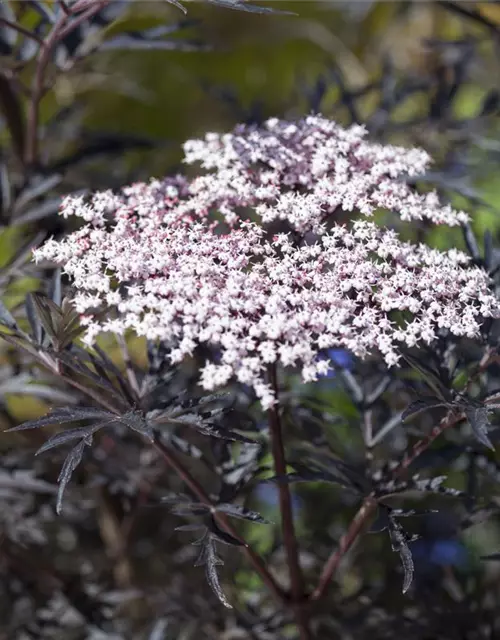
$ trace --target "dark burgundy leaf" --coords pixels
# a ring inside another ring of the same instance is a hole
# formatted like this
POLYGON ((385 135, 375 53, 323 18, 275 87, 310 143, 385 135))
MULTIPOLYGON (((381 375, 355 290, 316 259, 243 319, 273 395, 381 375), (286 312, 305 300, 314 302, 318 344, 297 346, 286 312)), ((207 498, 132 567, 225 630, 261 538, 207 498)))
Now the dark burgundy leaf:
POLYGON ((402 420, 404 421, 411 417, 413 417, 424 411, 440 407, 445 407, 450 406, 446 403, 440 402, 437 398, 431 397, 423 397, 413 402, 405 408, 401 416, 402 420))
POLYGON ((77 408, 69 407, 56 409, 44 416, 40 418, 28 421, 7 430, 8 431, 19 431, 43 427, 51 425, 58 425, 66 423, 74 422, 78 420, 100 420, 117 421, 121 418, 113 413, 93 408, 77 408))
POLYGON ((56 434, 48 439, 37 451, 34 455, 38 455, 51 449, 67 443, 76 439, 81 439, 85 440, 86 444, 90 445, 91 441, 92 435, 101 428, 111 423, 107 421, 95 424, 90 427, 83 427, 67 430, 56 434))
POLYGON ((204 566, 207 582, 222 604, 228 608, 232 607, 222 590, 217 572, 217 567, 224 564, 223 560, 216 555, 215 545, 212 536, 208 530, 206 534, 199 540, 192 544, 194 544, 201 547, 197 560, 195 562, 195 566, 204 566))
POLYGON ((412 582, 414 571, 414 566, 411 551, 407 543, 416 539, 416 538, 410 536, 406 533, 401 525, 391 515, 389 518, 389 533, 393 550, 399 553, 404 571, 404 576, 402 590, 403 594, 407 592, 412 582))
POLYGON ((230 546, 244 546, 244 542, 221 528, 213 517, 211 517, 208 522, 208 527, 212 534, 218 541, 230 546))
POLYGON ((57 499, 56 512, 60 514, 62 507, 62 501, 65 489, 74 471, 82 459, 84 449, 86 444, 85 440, 83 440, 73 448, 68 455, 64 463, 58 478, 59 486, 57 499))
POLYGON ((465 408, 466 417, 477 440, 485 446, 494 451, 494 447, 488 436, 488 431, 490 424, 487 408, 481 406, 479 407, 469 406, 465 408))
POLYGON ((216 505, 215 509, 217 512, 221 512, 236 518, 247 520, 257 523, 266 524, 271 524, 271 522, 262 517, 259 513, 246 508, 240 505, 231 504, 227 503, 224 503, 216 505))
POLYGON ((198 515, 206 515, 210 510, 210 508, 200 503, 185 503, 174 506, 170 511, 175 515, 181 516, 198 515))

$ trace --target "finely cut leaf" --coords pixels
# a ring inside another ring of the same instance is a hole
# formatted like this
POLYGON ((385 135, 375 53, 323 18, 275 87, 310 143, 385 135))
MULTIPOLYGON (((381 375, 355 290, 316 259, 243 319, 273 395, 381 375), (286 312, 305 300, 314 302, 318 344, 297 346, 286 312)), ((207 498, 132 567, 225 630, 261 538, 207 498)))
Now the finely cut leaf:
POLYGON ((218 558, 216 556, 213 561, 207 561, 205 564, 205 574, 209 585, 216 595, 222 604, 227 608, 231 609, 233 608, 227 599, 220 585, 219 578, 217 573, 216 566, 224 563, 218 558))
POLYGON ((0 395, 4 395, 8 393, 14 394, 31 395, 38 398, 46 399, 50 401, 69 403, 76 403, 76 396, 70 392, 58 389, 48 382, 47 384, 37 383, 33 383, 34 378, 26 373, 24 373, 3 381, 0 384, 0 395))
POLYGON ((29 342, 15 335, 11 335, 0 333, 0 337, 7 342, 12 345, 16 348, 26 352, 34 358, 39 360, 39 354, 36 348, 29 342))
POLYGON ((169 504, 173 504, 190 503, 191 499, 187 494, 177 493, 169 493, 161 498, 160 501, 161 502, 169 504))
POLYGON ((58 478, 59 486, 57 498, 56 511, 58 515, 61 513, 62 507, 62 501, 65 489, 71 478, 72 474, 82 459, 84 449, 86 444, 84 440, 83 440, 75 446, 70 452, 65 460, 58 478))
POLYGON ((316 469, 294 462, 292 463, 297 472, 281 476, 277 476, 267 481, 294 483, 297 482, 323 482, 340 485, 347 489, 353 490, 359 493, 363 493, 370 488, 366 480, 350 465, 330 456, 324 458, 318 455, 319 461, 333 467, 339 467, 331 471, 326 469, 316 469))
POLYGON ((143 38, 133 37, 125 35, 121 35, 116 37, 109 41, 104 42, 99 48, 100 51, 108 51, 125 50, 129 51, 138 50, 142 50, 149 51, 153 50, 174 51, 198 51, 211 50, 208 46, 201 44, 179 40, 160 40, 162 39, 150 40, 143 38))
POLYGON ((235 431, 219 426, 208 420, 202 415, 195 413, 184 414, 173 417, 171 413, 165 412, 152 418, 151 422, 158 425, 165 424, 181 424, 194 429, 205 435, 220 439, 258 445, 255 441, 242 435, 235 431))
POLYGON ((25 309, 26 313, 32 332, 33 337, 38 344, 41 344, 43 337, 43 329, 42 324, 36 312, 36 311, 32 296, 28 294, 25 301, 25 309))
POLYGON ((443 402, 446 403, 451 400, 449 391, 443 383, 436 372, 425 364, 411 356, 407 354, 402 354, 404 359, 409 363, 411 367, 421 375, 425 383, 435 392, 437 397, 443 402))
POLYGON ((71 408, 69 407, 56 409, 49 413, 44 417, 28 421, 7 430, 9 432, 19 431, 43 427, 51 425, 58 425, 73 422, 78 420, 95 419, 114 421, 121 418, 115 414, 101 410, 92 408, 71 408))
POLYGON ((187 14, 187 10, 181 3, 176 0, 165 0, 168 4, 172 4, 172 5, 180 10, 185 14, 187 14))
POLYGON ((401 415, 401 418, 404 423, 408 418, 413 417, 424 411, 435 408, 441 407, 445 407, 450 406, 446 403, 440 402, 437 398, 425 397, 417 400, 408 405, 401 415))
POLYGON ((194 503, 185 503, 178 505, 174 506, 170 511, 175 515, 183 516, 190 515, 204 515, 210 511, 209 507, 200 503, 194 503))
POLYGON ((259 513, 246 508, 240 505, 231 504, 227 503, 223 503, 216 506, 215 509, 217 512, 221 512, 236 518, 242 519, 257 523, 266 524, 271 524, 271 522, 262 517, 259 513))
POLYGON ((465 410, 467 419, 476 438, 480 443, 494 451, 494 447, 488 436, 488 429, 490 425, 488 414, 488 410, 484 407, 476 407, 468 406, 465 410))
POLYGON ((154 432, 148 422, 145 418, 142 412, 135 411, 131 411, 122 416, 120 421, 124 424, 129 428, 139 433, 148 439, 151 443, 154 442, 154 432))
POLYGON ((35 312, 43 327, 43 328, 53 342, 57 337, 56 323, 56 318, 62 316, 60 309, 47 297, 37 293, 27 294, 31 298, 35 312))
POLYGON ((208 530, 209 529, 213 537, 219 542, 221 542, 227 545, 240 547, 242 546, 246 546, 245 543, 228 532, 220 528, 215 519, 212 516, 209 520, 208 530))
POLYGON ((408 590, 411 585, 413 579, 414 571, 414 565, 412 555, 408 545, 405 544, 400 547, 399 553, 404 571, 404 578, 403 582, 402 593, 405 594, 408 590))
POLYGON ((191 524, 186 524, 178 526, 173 529, 176 531, 198 531, 204 529, 206 529, 205 525, 198 523, 189 523, 191 524))
POLYGON ((284 476, 276 476, 268 479, 267 482, 273 482, 279 484, 284 483, 288 484, 297 483, 322 482, 333 484, 338 484, 347 488, 352 488, 352 485, 346 480, 324 471, 302 470, 300 472, 294 473, 290 473, 284 476))
POLYGON ((62 280, 61 276, 62 272, 61 268, 57 268, 54 273, 51 283, 49 292, 49 296, 53 303, 59 307, 61 307, 62 301, 62 280))
POLYGON ((89 427, 75 428, 58 433, 51 437, 36 451, 35 455, 39 455, 51 449, 62 445, 76 439, 84 439, 88 445, 93 434, 94 433, 101 428, 109 424, 109 421, 98 423, 89 427))
POLYGON ((208 530, 204 536, 193 544, 197 546, 201 546, 200 552, 194 566, 204 566, 206 578, 209 585, 222 604, 228 608, 232 608, 232 606, 228 601, 221 587, 216 567, 224 564, 223 560, 216 555, 215 544, 208 530))
POLYGON ((97 385, 107 390, 116 396, 117 392, 107 379, 104 379, 91 370, 85 363, 72 353, 66 353, 68 352, 58 354, 58 359, 62 361, 66 365, 72 369, 78 374, 87 378, 97 385))
POLYGON ((389 521, 388 525, 390 538, 393 551, 398 552, 400 556, 404 572, 404 576, 402 590, 403 594, 407 592, 412 582, 414 571, 414 565, 412 555, 407 541, 416 539, 408 536, 401 525, 395 519, 392 513, 389 516, 389 521))

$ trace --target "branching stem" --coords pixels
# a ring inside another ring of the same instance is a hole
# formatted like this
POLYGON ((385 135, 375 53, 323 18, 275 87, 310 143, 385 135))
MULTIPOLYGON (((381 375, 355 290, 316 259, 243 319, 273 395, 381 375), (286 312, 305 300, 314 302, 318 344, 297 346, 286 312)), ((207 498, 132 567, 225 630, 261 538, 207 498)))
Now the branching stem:
MULTIPOLYGON (((362 533, 377 509, 377 500, 371 495, 364 500, 345 533, 340 540, 337 548, 332 553, 327 561, 321 574, 317 586, 311 595, 311 600, 318 600, 324 596, 333 577, 337 571, 343 557, 362 533)), ((405 455, 398 466, 392 472, 392 477, 395 479, 403 475, 410 466, 444 431, 458 423, 464 418, 462 413, 450 412, 428 435, 417 442, 405 455)))
POLYGON ((24 159, 27 166, 35 166, 39 160, 40 124, 40 104, 45 92, 45 74, 54 49, 58 43, 68 35, 82 23, 100 11, 111 0, 94 0, 91 4, 86 0, 81 0, 71 7, 67 7, 69 12, 63 11, 45 39, 40 44, 36 68, 31 88, 30 97, 28 106, 26 144, 24 155, 24 159), (77 13, 81 14, 74 17, 77 13))
MULTIPOLYGON (((213 503, 204 489, 196 479, 189 472, 173 452, 156 439, 153 446, 159 453, 168 465, 170 467, 175 470, 178 475, 200 501, 208 507, 214 507, 213 503)), ((261 557, 246 543, 244 543, 244 550, 250 562, 263 581, 277 600, 281 603, 285 603, 287 599, 286 595, 270 573, 261 557)), ((225 530, 240 541, 241 537, 225 515, 215 511, 213 515, 216 521, 225 528, 225 530)))

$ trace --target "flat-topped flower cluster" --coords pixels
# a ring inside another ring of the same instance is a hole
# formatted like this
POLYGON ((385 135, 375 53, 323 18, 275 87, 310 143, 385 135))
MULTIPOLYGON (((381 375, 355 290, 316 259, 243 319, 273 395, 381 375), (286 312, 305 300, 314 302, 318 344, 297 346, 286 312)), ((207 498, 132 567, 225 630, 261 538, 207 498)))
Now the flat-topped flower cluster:
POLYGON ((415 194, 398 176, 423 172, 429 158, 424 152, 366 143, 360 126, 345 130, 318 115, 293 124, 271 119, 261 129, 239 127, 232 135, 208 135, 205 141, 186 142, 186 161, 199 161, 212 172, 190 181, 180 177, 132 185, 118 194, 97 193, 86 203, 83 198, 67 197, 60 213, 81 216, 88 224, 59 241, 52 239, 34 253, 37 260, 45 259, 63 266, 75 287, 74 303, 87 329, 86 340, 90 345, 99 333, 108 331, 121 334, 131 328, 139 335, 171 343, 173 361, 178 362, 195 351, 196 345, 207 344, 219 352, 219 359, 205 363, 199 381, 207 390, 225 385, 232 377, 253 387, 266 408, 275 398, 266 382, 266 370, 272 363, 300 367, 304 381, 313 380, 330 366, 317 355, 326 348, 346 348, 361 357, 378 350, 390 366, 398 362, 400 345, 431 344, 440 328, 459 336, 477 336, 482 318, 500 315, 500 305, 490 291, 488 275, 459 251, 442 252, 401 241, 395 231, 383 228, 363 218, 325 230, 323 221, 339 207, 359 210, 366 215, 379 207, 395 209, 403 219, 428 218, 436 223, 459 224, 467 219, 465 214, 440 206, 435 196, 415 194), (296 231, 314 230, 318 235, 310 244, 287 233, 269 234, 265 222, 285 218, 296 231), (258 221, 244 220, 239 214, 240 207, 253 207, 258 221), (225 229, 210 216, 212 211, 222 213, 231 226, 225 229), (108 319, 97 319, 96 310, 110 308, 108 319))
POLYGON ((261 127, 241 125, 232 133, 221 135, 213 133, 207 134, 204 140, 192 140, 184 143, 185 161, 189 164, 198 163, 210 173, 196 177, 190 184, 190 199, 179 208, 184 211, 190 210, 202 215, 208 210, 215 209, 224 215, 228 223, 234 224, 242 207, 252 207, 265 224, 275 220, 285 220, 298 232, 312 231, 323 233, 328 218, 339 209, 348 212, 356 210, 368 217, 381 208, 396 212, 406 221, 426 219, 437 224, 457 225, 468 221, 467 215, 440 204, 436 193, 418 194, 400 178, 422 175, 430 164, 430 158, 426 151, 378 144, 365 140, 366 130, 362 126, 354 125, 346 129, 319 115, 312 115, 296 122, 269 118, 261 127))

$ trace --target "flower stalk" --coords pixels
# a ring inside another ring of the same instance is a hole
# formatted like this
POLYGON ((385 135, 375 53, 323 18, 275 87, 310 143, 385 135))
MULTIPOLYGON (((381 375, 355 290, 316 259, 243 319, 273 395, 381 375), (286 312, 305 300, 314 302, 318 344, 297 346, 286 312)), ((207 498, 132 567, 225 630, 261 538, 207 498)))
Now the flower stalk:
MULTIPOLYGON (((299 548, 295 532, 291 495, 289 485, 283 481, 278 483, 279 502, 281 518, 283 539, 290 576, 290 582, 291 602, 300 634, 301 640, 309 640, 311 636, 308 627, 308 619, 307 610, 304 604, 306 600, 302 573, 299 560, 299 548)), ((279 393, 276 366, 269 366, 269 380, 277 402, 268 410, 269 425, 271 441, 271 448, 276 476, 283 479, 287 474, 281 418, 279 410, 279 393)))

